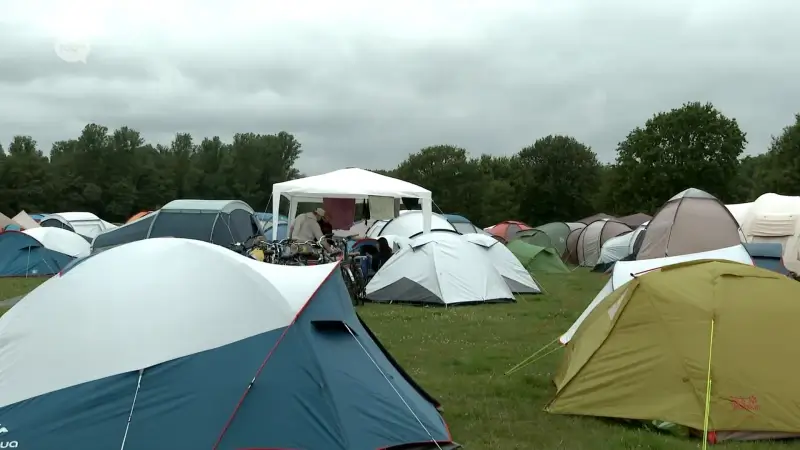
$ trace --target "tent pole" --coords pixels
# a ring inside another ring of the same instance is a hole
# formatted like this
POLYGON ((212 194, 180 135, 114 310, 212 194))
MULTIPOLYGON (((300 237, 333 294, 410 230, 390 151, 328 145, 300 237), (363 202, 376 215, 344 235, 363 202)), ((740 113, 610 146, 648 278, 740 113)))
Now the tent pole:
POLYGON ((131 421, 139 391, 140 391, 141 385, 144 369, 140 369, 138 375, 137 384, 132 403, 127 420, 126 426, 123 437, 120 450, 124 450, 128 434, 131 421))
POLYGON ((704 422, 702 450, 707 450, 708 442, 708 434, 711 400, 711 386, 712 382, 711 375, 713 342, 715 321, 712 317, 710 328, 709 350, 706 386, 705 404, 704 413, 704 422))

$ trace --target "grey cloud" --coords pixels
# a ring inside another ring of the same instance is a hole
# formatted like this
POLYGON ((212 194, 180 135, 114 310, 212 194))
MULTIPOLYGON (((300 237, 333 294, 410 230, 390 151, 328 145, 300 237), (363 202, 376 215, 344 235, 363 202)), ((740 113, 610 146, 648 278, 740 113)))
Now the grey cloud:
POLYGON ((127 125, 141 130, 146 138, 167 144, 175 132, 190 132, 197 137, 219 135, 226 139, 240 131, 296 133, 305 151, 298 166, 309 174, 346 166, 390 167, 423 146, 445 143, 464 146, 474 153, 510 154, 548 133, 570 133, 593 147, 603 161, 612 161, 617 142, 657 111, 673 108, 687 101, 711 101, 726 114, 738 118, 750 141, 749 152, 761 152, 796 112, 800 88, 795 84, 800 68, 791 45, 800 34, 793 21, 800 7, 796 2, 636 2, 619 0, 603 2, 563 1, 553 10, 515 11, 512 17, 492 16, 469 37, 409 40, 341 26, 308 31, 304 28, 292 34, 266 29, 262 35, 227 39, 224 25, 213 38, 190 41, 171 38, 166 31, 131 41, 97 42, 86 65, 65 63, 54 57, 51 38, 29 36, 18 30, 0 31, 0 92, 0 130, 3 143, 15 133, 30 133, 47 148, 52 141, 74 136, 88 120, 112 127, 127 125))

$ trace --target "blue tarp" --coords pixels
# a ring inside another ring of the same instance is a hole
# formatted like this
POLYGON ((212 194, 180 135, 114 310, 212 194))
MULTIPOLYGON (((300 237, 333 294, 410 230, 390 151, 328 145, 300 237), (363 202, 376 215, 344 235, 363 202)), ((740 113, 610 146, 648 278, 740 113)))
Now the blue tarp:
POLYGON ((29 276, 47 276, 56 274, 73 260, 71 256, 45 248, 41 243, 34 238, 24 233, 15 231, 7 231, 0 234, 0 277, 29 276))
MULTIPOLYGON (((120 447, 125 436, 125 450, 270 449, 341 450, 376 450, 417 443, 431 443, 432 437, 444 446, 452 441, 434 400, 418 387, 390 356, 356 314, 338 269, 324 282, 292 325, 204 352, 73 386, 0 408, 0 421, 7 430, 2 440, 17 441, 19 449, 54 450, 77 447, 83 450, 106 450, 120 447)), ((76 364, 80 362, 63 361, 57 364, 76 364)))
MULTIPOLYGON (((277 241, 278 240, 288 239, 288 225, 286 221, 281 220, 278 223, 277 241)), ((264 233, 265 238, 269 241, 273 240, 272 239, 272 229, 273 225, 271 222, 268 227, 265 228, 264 233)))

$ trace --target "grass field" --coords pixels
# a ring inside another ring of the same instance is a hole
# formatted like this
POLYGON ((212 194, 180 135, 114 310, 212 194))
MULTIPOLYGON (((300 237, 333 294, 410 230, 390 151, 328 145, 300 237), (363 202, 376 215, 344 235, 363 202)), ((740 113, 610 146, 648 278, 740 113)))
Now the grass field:
MULTIPOLYGON (((551 379, 560 357, 560 351, 510 376, 503 375, 505 371, 552 340, 567 329, 606 281, 602 275, 579 271, 572 274, 539 277, 547 291, 547 295, 522 297, 517 304, 469 306, 446 309, 385 305, 367 305, 360 308, 360 314, 395 357, 424 388, 441 402, 454 438, 469 450, 543 449, 548 450, 686 450, 699 448, 700 440, 679 439, 634 427, 628 427, 591 418, 552 415, 541 411, 554 392, 551 379)), ((800 449, 800 442, 727 443, 716 447, 728 450, 779 449, 800 449)), ((0 299, 22 294, 36 285, 37 281, 15 280, 0 280, 0 299)))

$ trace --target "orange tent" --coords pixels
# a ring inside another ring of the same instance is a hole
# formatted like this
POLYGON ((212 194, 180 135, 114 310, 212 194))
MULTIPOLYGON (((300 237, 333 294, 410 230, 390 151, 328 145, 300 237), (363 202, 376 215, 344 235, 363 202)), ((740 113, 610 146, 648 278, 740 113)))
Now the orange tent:
POLYGON ((153 211, 142 211, 130 217, 130 218, 125 222, 128 223, 132 222, 148 214, 153 211))

